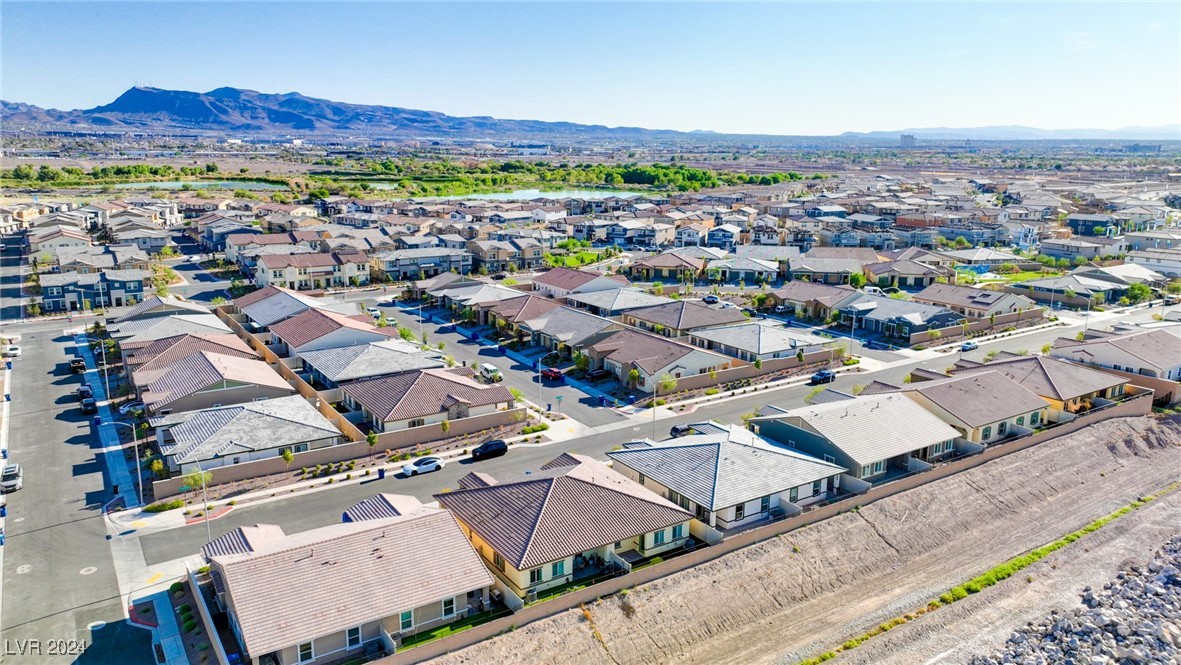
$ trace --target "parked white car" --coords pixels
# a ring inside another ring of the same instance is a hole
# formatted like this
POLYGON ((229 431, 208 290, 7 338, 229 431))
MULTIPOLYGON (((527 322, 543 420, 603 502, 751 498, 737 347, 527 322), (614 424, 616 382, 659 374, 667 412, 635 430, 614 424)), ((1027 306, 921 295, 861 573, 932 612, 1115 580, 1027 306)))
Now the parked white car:
POLYGON ((134 411, 141 411, 145 409, 145 404, 141 401, 131 401, 120 406, 119 410, 119 414, 124 416, 128 415, 134 411))
POLYGON ((403 467, 402 471, 405 476, 410 477, 424 473, 428 473, 442 469, 445 465, 444 461, 438 458, 432 457, 422 457, 408 463, 403 467))
POLYGON ((18 464, 7 464, 0 473, 0 491, 5 493, 17 491, 23 488, 23 472, 22 467, 18 464))
POLYGON ((3 355, 5 357, 20 357, 22 354, 22 350, 20 346, 14 345, 9 345, 4 348, 3 355))

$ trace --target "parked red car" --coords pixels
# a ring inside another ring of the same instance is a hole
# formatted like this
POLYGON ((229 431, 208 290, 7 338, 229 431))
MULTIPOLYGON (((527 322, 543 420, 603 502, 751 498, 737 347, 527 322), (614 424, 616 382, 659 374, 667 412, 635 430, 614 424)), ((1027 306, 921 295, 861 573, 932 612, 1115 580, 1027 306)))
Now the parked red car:
POLYGON ((540 375, 546 380, 558 381, 562 381, 564 376, 562 372, 555 368, 543 368, 540 375))

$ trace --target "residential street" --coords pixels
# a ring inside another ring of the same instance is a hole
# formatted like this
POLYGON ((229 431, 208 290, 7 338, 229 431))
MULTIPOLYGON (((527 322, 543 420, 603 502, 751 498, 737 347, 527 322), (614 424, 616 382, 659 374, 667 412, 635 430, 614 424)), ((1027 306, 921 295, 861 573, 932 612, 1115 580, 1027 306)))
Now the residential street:
POLYGON ((104 466, 96 456, 97 440, 72 394, 81 380, 68 372, 67 361, 73 348, 61 331, 66 322, 58 321, 57 332, 23 333, 23 356, 13 362, 13 398, 9 428, 9 459, 22 465, 25 474, 24 489, 8 495, 8 516, 4 548, 2 636, 9 646, 17 640, 85 640, 88 646, 83 654, 56 656, 31 654, 27 656, 6 655, 5 662, 34 662, 151 663, 150 632, 126 624, 101 508, 111 497, 110 484, 104 477, 104 466))

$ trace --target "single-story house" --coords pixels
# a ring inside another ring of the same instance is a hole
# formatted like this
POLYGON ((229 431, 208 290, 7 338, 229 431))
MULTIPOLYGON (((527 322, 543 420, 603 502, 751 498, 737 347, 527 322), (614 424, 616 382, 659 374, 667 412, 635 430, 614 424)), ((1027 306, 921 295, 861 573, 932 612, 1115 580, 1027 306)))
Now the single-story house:
POLYGON ((585 293, 570 294, 566 298, 567 303, 574 307, 584 308, 593 314, 607 318, 615 317, 631 310, 667 303, 675 301, 670 298, 651 294, 641 290, 630 288, 607 289, 585 293))
POLYGON ((749 321, 739 324, 700 329, 689 332, 689 343, 749 362, 764 361, 780 358, 789 358, 822 350, 827 339, 764 321, 749 321))
POLYGON ((900 393, 859 396, 854 399, 817 404, 751 419, 749 424, 761 436, 850 470, 847 477, 866 482, 879 482, 892 476, 928 469, 928 462, 947 456, 954 450, 954 443, 960 433, 913 400, 900 393))
POLYGON ((370 645, 380 644, 378 651, 394 652, 405 637, 461 619, 486 607, 494 581, 449 510, 412 505, 412 496, 398 502, 404 511, 390 517, 336 524, 288 535, 276 524, 239 527, 205 545, 202 551, 213 579, 217 605, 228 613, 229 625, 250 665, 316 665, 365 656, 370 645))
POLYGON ((679 300, 671 302, 627 311, 622 316, 622 320, 625 324, 671 338, 681 337, 694 330, 748 321, 747 317, 739 310, 735 308, 712 307, 696 302, 679 300))
POLYGON ((776 281, 779 271, 779 266, 777 262, 758 259, 745 256, 738 256, 710 261, 705 272, 710 278, 725 282, 744 282, 752 285, 765 282, 769 283, 776 281))
POLYGON ((164 367, 146 369, 142 367, 132 376, 140 397, 150 414, 159 415, 289 396, 297 391, 264 361, 199 351, 164 367))
POLYGON ((577 350, 590 341, 600 339, 603 333, 623 329, 620 323, 574 308, 563 306, 545 312, 534 318, 517 321, 519 334, 529 338, 533 345, 543 346, 554 351, 564 351, 569 354, 572 350, 577 350))
POLYGON ((429 351, 400 339, 386 339, 388 340, 355 345, 304 351, 296 354, 303 362, 303 371, 307 373, 312 383, 334 388, 343 383, 415 370, 442 368, 445 364, 438 353, 429 351))
POLYGON ((833 286, 825 284, 803 281, 793 281, 785 284, 780 288, 768 292, 768 299, 772 305, 790 308, 794 316, 824 320, 829 318, 832 308, 856 292, 850 286, 833 286))
MULTIPOLYGON (((843 467, 762 441, 736 441, 728 432, 724 434, 696 434, 660 442, 646 441, 624 444, 623 449, 606 453, 618 473, 689 511, 700 521, 712 527, 723 530, 745 526, 777 514, 799 513, 802 507, 826 500, 838 491, 840 475, 847 471, 843 467)), ((760 437, 735 426, 730 427, 755 439, 760 437)))
POLYGON ((459 480, 460 489, 434 496, 442 506, 452 511, 466 536, 499 581, 520 598, 533 599, 539 591, 611 570, 630 570, 631 565, 684 546, 690 539, 691 514, 589 457, 565 453, 518 481, 500 482, 484 473, 471 473, 459 480))
POLYGON ((681 378, 703 374, 727 368, 731 361, 724 356, 642 331, 630 329, 624 329, 612 333, 585 347, 585 353, 589 356, 592 367, 601 367, 612 372, 620 383, 629 383, 629 373, 636 369, 639 379, 634 383, 637 389, 651 393, 663 377, 681 378))
POLYGON ((475 382, 471 368, 415 370, 381 377, 354 381, 340 385, 345 403, 352 410, 359 411, 373 430, 379 432, 400 430, 487 414, 512 407, 515 399, 509 389, 500 384, 486 385, 475 382))
POLYGON ((893 337, 907 338, 914 333, 945 328, 961 324, 966 320, 964 316, 943 307, 916 302, 873 295, 858 292, 843 301, 835 308, 844 324, 853 325, 857 328, 893 337))
POLYGON ((985 247, 968 249, 939 252, 961 265, 978 266, 997 266, 1008 263, 1019 263, 1024 260, 1013 254, 985 247))
POLYGON ((154 427, 161 454, 171 472, 185 474, 199 469, 206 471, 214 468, 278 456, 284 449, 296 453, 336 445, 340 440, 340 431, 301 395, 278 398, 157 416, 149 420, 154 427))
POLYGON ((678 283, 689 281, 694 279, 700 275, 704 269, 705 261, 699 258, 685 256, 671 252, 643 258, 627 266, 631 278, 646 281, 660 281, 678 283))
POLYGON ((938 277, 943 276, 939 269, 926 264, 908 260, 901 260, 869 264, 862 267, 868 283, 880 287, 894 287, 902 289, 915 289, 925 287, 934 283, 938 277))
POLYGON ((1040 396, 998 372, 981 373, 956 376, 947 379, 913 382, 901 388, 905 394, 957 430, 965 441, 981 444, 993 444, 1011 436, 1028 433, 1034 428, 1046 425, 1050 407, 1040 396))
POLYGON ((863 273, 863 264, 859 259, 843 258, 819 258, 807 256, 803 256, 789 259, 789 269, 792 280, 829 284, 849 284, 852 275, 863 273))
POLYGON ((1082 412, 1123 395, 1129 385, 1128 378, 1090 368, 1070 361, 1042 356, 1025 356, 1005 354, 987 363, 979 363, 965 359, 958 360, 952 370, 953 375, 975 374, 983 372, 995 371, 1022 385, 1048 402, 1051 408, 1049 418, 1055 421, 1061 419, 1061 412, 1074 413, 1082 412))
POLYGON ((993 315, 999 315, 1031 310, 1037 306, 1032 300, 1022 295, 1001 291, 996 291, 951 284, 933 283, 912 297, 914 301, 943 307, 972 319, 986 319, 993 315))
POLYGON ((609 276, 602 273, 559 267, 550 270, 534 278, 532 282, 534 290, 547 297, 558 299, 562 299, 573 293, 585 293, 599 290, 616 289, 629 284, 628 280, 621 275, 613 275, 609 276))
POLYGON ((371 316, 365 315, 347 316, 322 309, 309 309, 301 313, 269 326, 274 348, 294 354, 310 351, 378 342, 387 340, 398 335, 396 328, 390 327, 380 328, 373 325, 371 316))

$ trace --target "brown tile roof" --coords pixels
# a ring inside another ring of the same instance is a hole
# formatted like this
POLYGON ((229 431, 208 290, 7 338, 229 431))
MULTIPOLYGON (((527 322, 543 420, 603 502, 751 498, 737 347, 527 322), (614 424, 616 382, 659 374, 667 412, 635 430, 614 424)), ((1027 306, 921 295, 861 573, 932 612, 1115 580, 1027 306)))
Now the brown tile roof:
POLYGON ((155 410, 223 381, 251 384, 295 391, 289 383, 263 361, 211 353, 207 351, 200 351, 189 355, 166 367, 155 370, 137 372, 134 379, 138 386, 146 386, 142 399, 151 409, 155 410))
POLYGON ((299 314, 270 326, 270 332, 292 348, 298 348, 342 328, 364 331, 388 337, 396 335, 396 327, 378 328, 371 323, 370 317, 364 317, 366 320, 329 311, 316 309, 309 309, 299 314))
POLYGON ((270 532, 248 552, 219 554, 211 559, 227 590, 230 605, 236 617, 245 650, 251 654, 263 654, 287 648, 315 637, 340 631, 492 585, 492 577, 450 513, 443 509, 423 508, 409 514, 385 519, 331 525, 283 537, 270 532))
POLYGON ((436 369, 410 371, 378 378, 352 382, 341 387, 345 394, 385 421, 395 421, 442 413, 458 403, 471 407, 510 403, 514 400, 510 391, 502 385, 482 385, 469 378, 470 372, 436 369))
POLYGON ((1042 356, 1020 356, 1015 358, 995 360, 977 367, 956 368, 953 374, 962 375, 994 371, 1004 375, 1040 396, 1060 400, 1070 400, 1090 393, 1125 384, 1128 379, 1085 367, 1076 363, 1042 356))
POLYGON ((800 281, 792 281, 777 289, 773 290, 769 293, 783 301, 800 302, 815 300, 826 306, 830 306, 856 292, 852 287, 845 286, 841 287, 812 282, 800 281))
POLYGON ((340 252, 282 255, 266 255, 259 258, 258 263, 266 269, 280 269, 288 267, 298 267, 302 268, 321 267, 352 263, 363 264, 367 263, 368 259, 364 252, 357 251, 349 253, 340 252))
POLYGON ((295 294, 296 292, 271 285, 267 286, 242 296, 234 300, 233 303, 238 309, 255 303, 277 294, 282 293, 295 294))
POLYGON ((226 244, 243 245, 258 245, 295 244, 301 242, 316 241, 320 240, 320 235, 313 231, 295 231, 284 233, 254 234, 233 234, 226 237, 226 244))
POLYGON ((869 264, 864 266, 865 270, 874 275, 882 275, 893 272, 905 276, 918 276, 939 275, 943 274, 931 266, 913 261, 909 260, 900 260, 869 264))
POLYGON ((880 260, 877 254, 873 249, 856 247, 814 247, 804 254, 805 258, 828 259, 838 259, 855 260, 863 263, 874 263, 880 260))
POLYGON ((668 328, 680 330, 747 321, 746 317, 737 308, 714 308, 694 302, 686 301, 677 301, 628 311, 626 315, 649 323, 662 325, 668 328))
POLYGON ((206 351, 239 357, 257 358, 257 354, 240 338, 231 333, 219 334, 188 333, 154 340, 124 357, 124 362, 129 368, 136 369, 156 362, 168 364, 195 352, 206 351))
POLYGON ((663 337, 634 330, 622 330, 613 333, 608 337, 588 347, 588 350, 598 353, 626 367, 634 365, 642 369, 649 374, 656 372, 696 349, 687 345, 677 343, 663 337))
POLYGON ((590 458, 567 453, 527 479, 435 495, 440 504, 454 511, 457 518, 478 534, 498 553, 519 570, 528 569, 598 547, 685 522, 692 517, 689 513, 590 458))
POLYGON ((1045 408, 1048 404, 1039 395, 998 372, 987 371, 976 374, 969 374, 945 380, 908 384, 903 390, 916 392, 924 396, 956 418, 971 427, 978 427, 1045 408))
POLYGON ((933 283, 914 295, 914 300, 939 305, 986 309, 998 301, 1011 294, 1001 291, 994 291, 972 287, 940 283, 933 283))
POLYGON ((534 278, 533 282, 565 290, 572 290, 598 278, 607 277, 625 284, 630 283, 621 275, 605 275, 601 273, 558 267, 550 270, 534 278))
POLYGON ((520 297, 503 300, 493 304, 488 311, 503 319, 514 322, 530 320, 563 305, 549 298, 533 295, 525 295, 520 297))
POLYGON ((649 257, 633 263, 633 267, 669 268, 688 268, 698 272, 705 266, 705 261, 699 258, 684 256, 674 253, 665 253, 658 255, 649 257))

